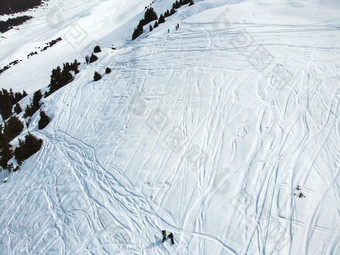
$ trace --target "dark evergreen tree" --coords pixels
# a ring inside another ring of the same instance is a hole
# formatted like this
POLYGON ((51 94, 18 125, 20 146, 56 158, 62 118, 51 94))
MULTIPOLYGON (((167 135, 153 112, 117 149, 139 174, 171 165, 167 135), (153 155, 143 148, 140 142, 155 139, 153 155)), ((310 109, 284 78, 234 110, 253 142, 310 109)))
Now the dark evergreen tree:
POLYGON ((135 40, 137 38, 144 32, 143 28, 143 24, 140 22, 136 29, 135 29, 133 34, 132 36, 132 40, 135 40))
POLYGON ((25 118, 33 116, 33 115, 40 107, 40 101, 42 97, 41 90, 39 90, 34 93, 33 99, 30 105, 27 106, 25 110, 24 117, 25 118))
POLYGON ((13 105, 14 105, 27 95, 27 94, 24 90, 22 94, 20 93, 13 93, 13 91, 11 88, 10 91, 8 91, 6 89, 2 89, 0 92, 0 113, 2 116, 3 120, 5 120, 11 116, 12 115, 12 111, 13 105))
POLYGON ((108 66, 105 71, 106 75, 107 74, 111 73, 111 70, 108 66))
POLYGON ((154 29, 158 27, 159 25, 157 21, 156 21, 154 25, 154 29))
POLYGON ((158 22, 158 24, 164 23, 165 21, 165 19, 163 15, 160 15, 158 22))
POLYGON ((101 50, 100 46, 97 45, 94 49, 94 53, 98 53, 102 51, 101 50))
POLYGON ((138 28, 143 29, 144 24, 145 26, 145 22, 142 18, 142 21, 141 19, 137 27, 137 28, 140 27, 138 28))
POLYGON ((12 103, 11 99, 10 94, 6 89, 2 89, 2 91, 0 91, 0 112, 2 116, 3 120, 5 120, 9 117, 11 116, 12 112, 12 103))
POLYGON ((50 121, 50 118, 47 116, 45 112, 41 110, 40 113, 40 119, 38 123, 38 127, 40 130, 46 127, 50 121))
POLYGON ((173 9, 177 9, 181 7, 181 6, 180 2, 176 1, 173 5, 173 9))
POLYGON ((49 91, 45 93, 45 97, 49 96, 51 94, 66 85, 70 82, 73 81, 74 78, 71 72, 72 70, 75 74, 79 73, 78 66, 81 64, 75 60, 74 62, 70 64, 70 63, 63 64, 63 69, 62 69, 58 66, 57 68, 52 70, 51 80, 50 83, 49 87, 49 91))
POLYGON ((157 20, 158 18, 157 14, 156 13, 153 9, 152 7, 150 8, 148 8, 145 13, 144 15, 144 19, 143 23, 145 23, 142 25, 145 25, 154 20, 157 20))
POLYGON ((78 74, 79 73, 79 69, 78 68, 80 64, 79 61, 78 63, 76 59, 71 65, 71 70, 72 70, 76 73, 74 74, 78 74))
POLYGON ((12 158, 13 154, 11 147, 11 146, 9 143, 9 139, 3 133, 3 127, 4 126, 0 125, 0 167, 2 167, 4 169, 9 169, 8 162, 11 158, 12 158))
POLYGON ((8 139, 8 141, 10 141, 14 138, 21 133, 24 127, 23 123, 15 116, 12 116, 5 124, 4 130, 4 134, 8 139))
POLYGON ((151 24, 149 27, 149 28, 150 33, 153 29, 151 24))
POLYGON ((97 81, 101 79, 103 77, 97 72, 95 72, 94 77, 94 81, 97 81))
POLYGON ((92 63, 98 60, 98 57, 96 55, 92 54, 90 58, 90 63, 92 63))
POLYGON ((52 93, 56 91, 62 87, 61 80, 61 68, 58 66, 57 68, 52 70, 51 78, 49 87, 50 89, 50 93, 52 93))
POLYGON ((24 97, 28 94, 26 93, 24 90, 22 94, 17 92, 15 93, 12 92, 12 88, 11 90, 11 99, 12 105, 14 105, 18 102, 24 97))
POLYGON ((35 107, 32 102, 31 104, 26 106, 25 112, 23 116, 25 118, 33 116, 34 114, 39 108, 35 107))
POLYGON ((37 108, 41 107, 40 106, 40 101, 42 98, 41 90, 39 90, 35 92, 33 98, 33 105, 37 108))
POLYGON ((19 147, 16 148, 14 152, 15 159, 16 159, 19 165, 21 165, 24 160, 25 160, 40 150, 42 144, 42 140, 41 139, 37 139, 36 137, 29 133, 29 134, 25 136, 25 141, 19 140, 19 147))
POLYGON ((0 124, 0 150, 1 148, 1 147, 3 143, 3 126, 4 125, 0 124))
POLYGON ((17 103, 14 108, 14 110, 16 114, 20 114, 22 111, 22 109, 19 103, 17 103))
POLYGON ((72 74, 71 71, 75 71, 71 69, 71 65, 68 63, 64 64, 63 65, 63 70, 62 70, 60 79, 61 85, 62 87, 69 83, 74 79, 72 74))
POLYGON ((1 147, 0 148, 1 153, 0 154, 0 166, 4 169, 9 169, 8 161, 13 157, 13 153, 11 145, 6 141, 3 141, 3 143, 1 147))
POLYGON ((194 1, 192 0, 190 0, 189 5, 190 6, 194 5, 194 1))

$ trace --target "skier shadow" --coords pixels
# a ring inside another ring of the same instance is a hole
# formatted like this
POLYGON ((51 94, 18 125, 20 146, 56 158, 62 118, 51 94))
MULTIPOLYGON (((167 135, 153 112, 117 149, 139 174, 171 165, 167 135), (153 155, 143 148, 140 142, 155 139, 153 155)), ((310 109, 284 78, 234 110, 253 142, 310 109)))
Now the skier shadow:
POLYGON ((146 249, 151 249, 162 244, 162 241, 163 240, 159 239, 159 237, 155 236, 156 241, 152 243, 148 246, 147 245, 146 249))

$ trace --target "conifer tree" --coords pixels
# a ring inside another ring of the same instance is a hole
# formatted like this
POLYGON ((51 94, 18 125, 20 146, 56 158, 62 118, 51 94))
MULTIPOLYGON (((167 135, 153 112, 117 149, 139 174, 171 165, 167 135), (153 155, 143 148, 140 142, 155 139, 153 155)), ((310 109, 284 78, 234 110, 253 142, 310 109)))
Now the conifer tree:
POLYGON ((108 66, 105 71, 106 75, 107 74, 111 73, 111 70, 108 66))
POLYGON ((94 49, 94 53, 98 53, 102 51, 101 50, 100 46, 97 45, 94 49))
POLYGON ((94 77, 94 81, 97 81, 101 79, 103 77, 97 72, 95 72, 94 77))
POLYGON ((45 112, 41 110, 40 113, 40 119, 38 123, 38 127, 40 130, 45 128, 48 124, 50 122, 50 118, 47 116, 45 112))
POLYGON ((98 57, 96 55, 92 54, 90 58, 90 63, 92 63, 98 60, 98 57))
POLYGON ((160 24, 165 22, 165 19, 163 15, 162 14, 159 18, 158 23, 160 24))
POLYGON ((22 112, 22 109, 19 103, 17 103, 14 108, 15 113, 18 114, 22 112))
POLYGON ((21 133, 24 127, 23 123, 15 116, 12 116, 5 124, 4 130, 4 134, 8 139, 8 141, 10 141, 14 138, 21 133))

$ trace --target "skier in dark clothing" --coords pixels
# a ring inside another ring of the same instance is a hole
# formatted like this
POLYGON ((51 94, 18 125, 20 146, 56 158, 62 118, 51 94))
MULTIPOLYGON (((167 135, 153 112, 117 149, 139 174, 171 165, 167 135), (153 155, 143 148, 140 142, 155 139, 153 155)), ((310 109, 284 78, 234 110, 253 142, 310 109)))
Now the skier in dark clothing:
POLYGON ((171 243, 173 246, 174 242, 173 233, 171 233, 167 236, 171 239, 171 243))
POLYGON ((166 239, 166 231, 164 230, 162 230, 162 235, 163 237, 162 242, 163 244, 166 239))
POLYGON ((176 28, 176 32, 179 28, 179 24, 177 22, 176 28))

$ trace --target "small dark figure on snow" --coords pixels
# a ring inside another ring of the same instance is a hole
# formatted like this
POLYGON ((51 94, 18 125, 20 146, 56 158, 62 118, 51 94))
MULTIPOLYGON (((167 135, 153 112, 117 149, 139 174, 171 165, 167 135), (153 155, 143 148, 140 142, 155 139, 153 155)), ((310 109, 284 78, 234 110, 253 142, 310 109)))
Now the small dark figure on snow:
POLYGON ((179 28, 179 24, 177 22, 176 29, 177 31, 179 28))
POLYGON ((162 242, 163 244, 166 239, 166 231, 164 230, 162 230, 162 235, 163 237, 162 242))
POLYGON ((170 238, 172 246, 174 243, 173 233, 171 233, 167 236, 170 238))

